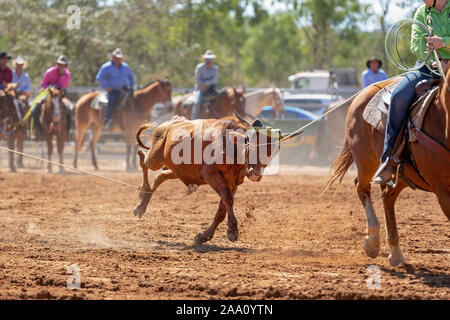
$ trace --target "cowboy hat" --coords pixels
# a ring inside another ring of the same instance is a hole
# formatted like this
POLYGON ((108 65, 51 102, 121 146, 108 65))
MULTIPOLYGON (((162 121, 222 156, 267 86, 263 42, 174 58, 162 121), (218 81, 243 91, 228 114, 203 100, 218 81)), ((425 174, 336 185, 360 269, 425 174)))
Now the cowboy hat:
POLYGON ((114 57, 121 59, 125 58, 124 57, 122 50, 119 48, 117 48, 110 54, 114 57))
POLYGON ((9 60, 10 58, 11 60, 11 56, 7 56, 9 55, 5 52, 1 52, 0 55, 0 59, 1 59, 5 58, 9 60))
POLYGON ((202 55, 203 59, 215 59, 216 57, 216 56, 211 50, 207 50, 203 56, 202 55))
POLYGON ((59 64, 68 65, 69 63, 69 61, 67 57, 68 56, 62 55, 57 59, 56 63, 59 64))
POLYGON ((366 64, 367 68, 370 68, 370 63, 373 61, 377 61, 379 63, 379 67, 380 69, 382 65, 382 61, 379 59, 378 59, 374 56, 372 57, 368 60, 367 60, 366 64))
POLYGON ((20 56, 18 57, 14 60, 13 61, 13 66, 16 67, 16 65, 23 65, 24 70, 26 68, 28 63, 23 57, 20 56))

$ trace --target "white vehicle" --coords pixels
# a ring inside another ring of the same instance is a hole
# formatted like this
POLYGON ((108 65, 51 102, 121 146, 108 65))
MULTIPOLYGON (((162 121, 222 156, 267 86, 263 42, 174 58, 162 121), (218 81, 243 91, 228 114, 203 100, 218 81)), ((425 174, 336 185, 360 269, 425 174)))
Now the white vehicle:
POLYGON ((326 109, 336 98, 334 95, 324 94, 292 94, 288 92, 284 92, 283 97, 285 107, 290 107, 309 111, 317 115, 323 114, 326 109))
POLYGON ((292 89, 302 89, 318 91, 327 91, 330 86, 330 72, 326 71, 317 71, 311 72, 300 72, 295 74, 288 77, 288 79, 292 84, 292 89))

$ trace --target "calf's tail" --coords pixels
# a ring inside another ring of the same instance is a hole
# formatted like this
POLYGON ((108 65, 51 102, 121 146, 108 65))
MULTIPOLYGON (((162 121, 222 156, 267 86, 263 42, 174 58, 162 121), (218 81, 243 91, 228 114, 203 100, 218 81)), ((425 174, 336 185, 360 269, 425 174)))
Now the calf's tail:
POLYGON ((156 128, 156 123, 149 123, 142 125, 138 130, 136 134, 136 139, 139 146, 149 151, 150 147, 144 145, 144 144, 141 139, 141 134, 143 131, 153 129, 155 126, 156 128))

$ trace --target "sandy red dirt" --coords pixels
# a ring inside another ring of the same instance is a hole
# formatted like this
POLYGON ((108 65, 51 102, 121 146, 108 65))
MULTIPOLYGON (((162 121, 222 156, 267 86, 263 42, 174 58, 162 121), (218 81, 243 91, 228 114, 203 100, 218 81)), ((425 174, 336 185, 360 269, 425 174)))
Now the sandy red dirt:
MULTIPOLYGON (((56 175, 28 169, 14 175, 3 169, 0 173, 0 299, 265 299, 364 299, 369 298, 394 299, 450 299, 450 223, 440 209, 434 195, 406 190, 399 199, 397 215, 402 248, 409 264, 394 268, 389 267, 382 208, 378 189, 374 188, 375 209, 382 224, 382 245, 380 257, 372 260, 364 255, 362 248, 365 231, 365 216, 353 186, 354 173, 350 173, 336 193, 331 192, 319 198, 320 188, 326 178, 322 172, 299 172, 289 175, 266 176, 261 183, 245 182, 237 192, 235 211, 239 222, 240 238, 235 244, 228 241, 224 223, 219 227, 213 240, 206 245, 194 246, 193 237, 210 224, 218 204, 218 196, 205 185, 189 197, 185 195, 186 188, 178 181, 168 181, 155 193, 145 217, 139 220, 133 216, 132 211, 138 200, 137 192, 132 189, 78 174, 56 175), (68 290, 66 268, 75 264, 81 269, 81 289, 68 290), (381 289, 367 289, 368 265, 376 264, 381 269, 381 289)), ((102 174, 140 185, 140 173, 117 173, 107 171, 102 174)))

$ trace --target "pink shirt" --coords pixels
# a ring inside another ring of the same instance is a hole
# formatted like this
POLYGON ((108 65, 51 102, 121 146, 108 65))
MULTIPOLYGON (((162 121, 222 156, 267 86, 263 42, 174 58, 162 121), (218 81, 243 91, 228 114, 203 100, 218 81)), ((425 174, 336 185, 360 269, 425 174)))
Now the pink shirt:
POLYGON ((64 73, 63 75, 59 75, 57 66, 54 66, 46 71, 42 81, 41 83, 41 87, 43 90, 50 86, 50 85, 54 86, 58 90, 62 88, 68 88, 70 84, 71 80, 71 78, 70 71, 66 68, 64 73))

